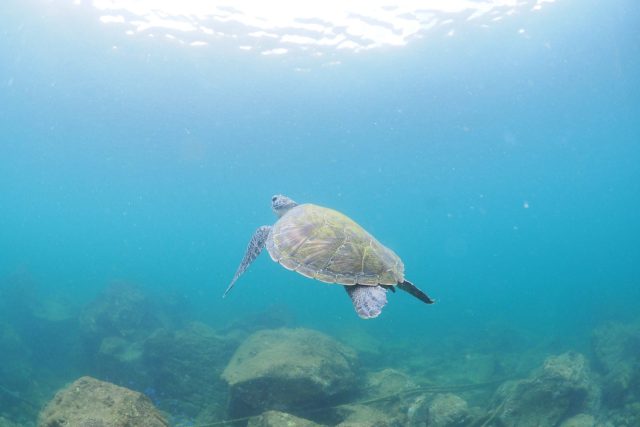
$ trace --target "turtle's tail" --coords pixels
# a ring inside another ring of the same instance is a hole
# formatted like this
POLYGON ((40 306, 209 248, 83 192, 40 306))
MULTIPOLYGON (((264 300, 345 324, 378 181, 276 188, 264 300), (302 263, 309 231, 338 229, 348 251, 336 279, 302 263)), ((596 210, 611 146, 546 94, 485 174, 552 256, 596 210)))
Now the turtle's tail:
POLYGON ((428 295, 419 289, 410 282, 406 280, 398 284, 398 288, 408 293, 422 301, 427 304, 433 304, 436 300, 431 299, 428 295))

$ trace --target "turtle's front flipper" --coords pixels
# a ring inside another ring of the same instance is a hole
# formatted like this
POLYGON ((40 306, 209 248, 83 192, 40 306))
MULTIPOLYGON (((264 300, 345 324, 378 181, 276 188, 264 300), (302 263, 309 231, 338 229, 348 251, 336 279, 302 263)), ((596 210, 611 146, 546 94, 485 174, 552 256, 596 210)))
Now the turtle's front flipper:
POLYGON ((381 312, 382 308, 386 305, 387 301, 386 294, 386 289, 381 286, 353 285, 348 286, 344 286, 353 303, 354 308, 359 316, 364 319, 376 318, 381 312))
POLYGON ((244 256, 231 282, 223 294, 223 299, 234 285, 237 280, 246 270, 249 266, 258 256, 264 247, 268 236, 271 230, 272 226, 260 226, 254 233, 248 245, 244 256))

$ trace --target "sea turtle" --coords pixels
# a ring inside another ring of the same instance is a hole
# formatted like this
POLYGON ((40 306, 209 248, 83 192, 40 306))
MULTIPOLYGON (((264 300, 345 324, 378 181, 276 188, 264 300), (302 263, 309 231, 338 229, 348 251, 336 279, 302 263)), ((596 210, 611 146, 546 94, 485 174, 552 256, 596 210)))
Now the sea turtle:
POLYGON ((384 246, 364 229, 348 217, 337 211, 312 204, 299 204, 284 195, 274 195, 272 199, 272 208, 279 218, 273 226, 262 226, 257 229, 250 240, 245 254, 232 280, 223 296, 227 295, 238 279, 258 256, 265 245, 272 259, 288 269, 324 282, 344 285, 358 315, 365 319, 377 317, 387 302, 386 293, 388 289, 395 291, 395 286, 428 304, 434 303, 432 299, 404 278, 404 264, 394 252, 384 246))

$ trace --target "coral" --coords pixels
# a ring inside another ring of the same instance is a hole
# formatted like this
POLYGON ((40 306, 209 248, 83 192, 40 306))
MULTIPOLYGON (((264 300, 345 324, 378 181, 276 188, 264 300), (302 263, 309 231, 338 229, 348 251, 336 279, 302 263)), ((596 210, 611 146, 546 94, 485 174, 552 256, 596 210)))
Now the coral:
POLYGON ((89 377, 82 377, 64 389, 58 392, 53 399, 39 415, 38 427, 89 426, 96 427, 168 427, 168 424, 163 417, 154 407, 147 397, 137 392, 89 377))
POLYGON ((222 375, 230 387, 230 398, 229 411, 234 416, 254 415, 270 409, 283 410, 297 415, 306 408, 312 408, 327 405, 341 395, 352 391, 356 384, 356 376, 354 370, 356 363, 356 353, 351 349, 339 343, 328 336, 316 331, 304 329, 284 329, 264 330, 252 335, 239 346, 222 375))

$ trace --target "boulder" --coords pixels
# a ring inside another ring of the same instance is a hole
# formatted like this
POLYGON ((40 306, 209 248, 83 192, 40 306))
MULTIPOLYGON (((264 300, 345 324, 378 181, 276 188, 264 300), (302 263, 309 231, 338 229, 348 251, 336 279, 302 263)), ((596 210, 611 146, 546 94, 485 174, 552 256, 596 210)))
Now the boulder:
POLYGON ((144 376, 145 370, 142 364, 142 342, 132 342, 120 337, 106 337, 101 341, 100 346, 93 358, 95 363, 96 374, 102 378, 121 384, 141 386, 144 382, 144 376))
POLYGON ((322 427, 320 424, 282 412, 276 411, 267 411, 259 416, 251 418, 246 427, 284 427, 282 426, 291 427, 322 427))
POLYGON ((367 373, 357 401, 367 401, 367 406, 381 411, 385 413, 387 417, 394 419, 404 419, 411 399, 407 392, 416 391, 417 385, 408 375, 398 370, 387 368, 382 370, 367 373))
POLYGON ((640 426, 640 402, 626 403, 623 407, 618 407, 605 411, 605 414, 602 418, 607 420, 608 425, 604 426, 598 424, 597 427, 635 427, 640 426))
POLYGON ((417 397, 409 407, 407 414, 407 426, 412 427, 420 427, 424 426, 435 427, 463 427, 469 425, 471 421, 468 405, 466 401, 457 395, 450 393, 436 394, 433 398, 429 395, 422 395, 417 397))
POLYGON ((145 338, 156 329, 165 325, 165 318, 157 308, 157 304, 139 288, 127 283, 114 283, 84 309, 80 316, 80 326, 86 340, 93 344, 94 349, 99 347, 102 340, 107 337, 119 337, 131 341, 137 341, 145 338))
POLYGON ((230 387, 229 413, 233 416, 245 416, 259 414, 270 409, 279 410, 298 415, 306 410, 335 404, 341 397, 355 388, 356 382, 355 368, 356 362, 355 351, 322 333, 306 329, 283 329, 265 330, 254 333, 245 340, 236 351, 221 375, 230 387))
POLYGON ((595 427, 596 423, 595 419, 592 415, 586 414, 578 414, 564 421, 559 427, 595 427))
POLYGON ((528 379, 516 381, 509 381, 501 386, 494 397, 492 413, 492 418, 499 420, 501 426, 508 427, 525 426, 554 427, 560 424, 565 419, 583 412, 593 412, 597 407, 599 396, 599 390, 594 382, 587 360, 582 354, 570 352, 561 355, 548 357, 545 361, 542 368, 536 372, 528 379))
POLYGON ((423 394, 418 396, 412 401, 407 410, 407 427, 424 427, 428 418, 429 412, 429 395, 423 394))
POLYGON ((636 402, 640 400, 640 324, 621 324, 612 322, 595 329, 592 339, 592 348, 598 370, 603 374, 603 395, 604 403, 611 407, 619 407, 628 402, 636 402))
POLYGON ((360 427, 364 426, 371 427, 405 427, 404 419, 385 412, 370 405, 359 404, 341 405, 337 410, 338 415, 344 420, 335 426, 338 427, 360 427))
POLYGON ((89 377, 82 377, 64 389, 58 392, 40 414, 37 427, 89 426, 94 427, 168 427, 168 423, 147 397, 140 393, 89 377))
POLYGON ((145 341, 142 352, 143 364, 146 370, 148 390, 161 402, 166 401, 179 402, 179 410, 183 415, 194 416, 206 406, 208 413, 223 416, 225 409, 227 387, 220 377, 225 365, 239 344, 218 334, 211 328, 203 323, 191 322, 182 329, 175 331, 163 329, 158 330, 145 341))
POLYGON ((36 389, 33 378, 36 377, 32 355, 32 351, 24 342, 21 335, 15 330, 13 326, 0 320, 0 358, 2 362, 0 366, 0 417, 5 416, 13 420, 34 419, 40 406, 30 402, 36 389))
POLYGON ((346 405, 341 405, 335 409, 335 418, 342 421, 337 426, 344 427, 374 426, 379 427, 400 427, 406 425, 407 398, 405 393, 416 389, 417 386, 408 375, 398 370, 388 368, 378 371, 368 372, 358 394, 349 400, 360 402, 346 405))
POLYGON ((0 427, 23 427, 23 425, 18 423, 15 423, 12 421, 3 417, 4 416, 0 416, 0 427))
POLYGON ((84 309, 79 318, 82 341, 93 373, 101 378, 142 391, 146 388, 146 368, 142 363, 143 343, 154 331, 168 324, 167 317, 154 301, 139 288, 127 283, 114 283, 84 309))
POLYGON ((462 427, 468 424, 470 420, 468 406, 466 401, 455 394, 449 393, 439 394, 429 403, 428 410, 427 425, 431 427, 462 427))
POLYGON ((365 389, 366 389, 365 399, 398 395, 399 396, 403 393, 417 388, 417 384, 412 380, 410 376, 396 369, 387 368, 382 370, 367 373, 365 389))

